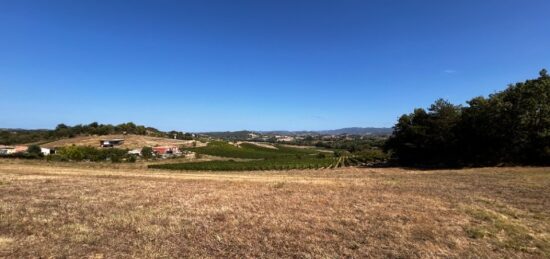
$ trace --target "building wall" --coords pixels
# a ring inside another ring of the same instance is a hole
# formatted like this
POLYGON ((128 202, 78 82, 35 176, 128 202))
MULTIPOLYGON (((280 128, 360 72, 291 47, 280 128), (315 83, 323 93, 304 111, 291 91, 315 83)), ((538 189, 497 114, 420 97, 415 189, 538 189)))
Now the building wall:
POLYGON ((47 148, 41 148, 41 150, 42 154, 46 156, 51 154, 51 150, 47 148))
POLYGON ((0 149, 0 154, 4 154, 5 155, 9 154, 13 154, 15 153, 15 149, 11 148, 4 148, 0 149))

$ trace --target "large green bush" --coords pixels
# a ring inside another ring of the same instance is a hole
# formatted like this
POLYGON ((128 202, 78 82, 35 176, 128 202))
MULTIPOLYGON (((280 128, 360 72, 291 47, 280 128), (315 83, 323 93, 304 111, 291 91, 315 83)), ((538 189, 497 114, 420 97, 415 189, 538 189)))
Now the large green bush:
POLYGON ((153 157, 154 155, 152 147, 151 147, 146 146, 142 148, 140 152, 141 156, 145 159, 149 159, 153 157))
POLYGON ((42 154, 40 146, 36 145, 30 145, 29 147, 28 145, 27 153, 32 154, 38 156, 43 156, 43 154, 42 154))
POLYGON ((362 162, 380 162, 384 161, 388 159, 388 155, 384 152, 381 150, 376 149, 372 149, 370 150, 366 150, 354 153, 353 154, 356 159, 362 162))

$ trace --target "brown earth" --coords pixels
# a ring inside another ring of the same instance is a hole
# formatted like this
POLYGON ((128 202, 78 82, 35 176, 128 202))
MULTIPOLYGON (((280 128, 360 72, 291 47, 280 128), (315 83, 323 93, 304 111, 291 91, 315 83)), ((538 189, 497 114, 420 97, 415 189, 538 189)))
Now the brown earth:
POLYGON ((194 257, 261 257, 274 258, 287 257, 310 258, 345 257, 401 257, 499 258, 506 257, 549 258, 550 251, 550 168, 490 168, 423 171, 399 169, 368 169, 350 168, 330 170, 219 173, 197 172, 174 172, 133 168, 109 168, 109 164, 87 168, 82 165, 0 160, 0 257, 18 258, 37 257, 194 257))

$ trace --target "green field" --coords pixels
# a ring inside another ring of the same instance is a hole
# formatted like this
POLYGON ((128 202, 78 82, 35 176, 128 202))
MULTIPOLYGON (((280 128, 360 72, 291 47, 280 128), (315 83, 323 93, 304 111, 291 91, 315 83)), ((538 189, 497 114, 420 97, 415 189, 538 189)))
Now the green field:
POLYGON ((303 149, 287 147, 280 145, 275 145, 276 149, 263 147, 248 143, 243 143, 238 146, 233 145, 226 142, 218 141, 210 143, 204 147, 186 149, 200 154, 224 157, 254 159, 262 159, 277 158, 293 156, 297 156, 314 155, 318 153, 318 151, 310 149, 303 149))
POLYGON ((238 146, 232 145, 225 142, 218 141, 210 143, 205 147, 187 149, 199 154, 217 156, 229 158, 254 159, 250 161, 235 161, 231 160, 225 161, 212 161, 164 164, 149 165, 149 168, 180 170, 199 170, 222 171, 239 171, 262 170, 277 170, 326 168, 330 167, 338 161, 331 155, 320 155, 320 152, 312 149, 304 149, 288 147, 277 145, 276 148, 267 148, 248 143, 243 143, 238 146))
POLYGON ((185 163, 149 165, 149 168, 180 170, 197 170, 220 171, 242 171, 265 170, 278 170, 301 169, 310 169, 327 168, 335 163, 335 158, 313 158, 297 158, 275 159, 266 159, 240 162, 231 160, 227 161, 216 161, 194 162, 185 163))

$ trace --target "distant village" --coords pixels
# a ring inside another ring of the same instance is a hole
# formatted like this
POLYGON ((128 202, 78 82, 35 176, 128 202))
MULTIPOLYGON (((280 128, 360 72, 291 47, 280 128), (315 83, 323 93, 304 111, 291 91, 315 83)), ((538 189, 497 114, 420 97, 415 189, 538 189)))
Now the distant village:
MULTIPOLYGON (((194 152, 189 151, 185 150, 181 150, 177 145, 165 145, 161 146, 155 146, 151 147, 154 156, 159 158, 182 157, 180 156, 190 157, 194 156, 194 152)), ((4 155, 23 154, 28 152, 31 145, 15 145, 11 146, 7 145, 0 145, 0 155, 4 155)), ((119 138, 119 139, 100 139, 97 147, 102 148, 115 148, 119 147, 124 143, 124 139, 119 138)), ((40 147, 40 152, 43 156, 47 156, 52 155, 56 153, 57 148, 50 148, 40 147)), ((136 148, 128 150, 128 155, 142 156, 142 148, 136 148)))

